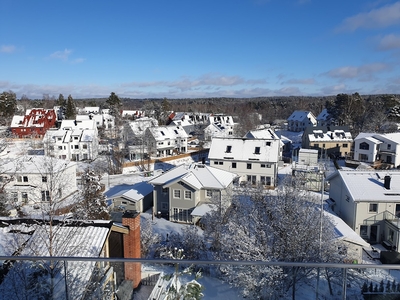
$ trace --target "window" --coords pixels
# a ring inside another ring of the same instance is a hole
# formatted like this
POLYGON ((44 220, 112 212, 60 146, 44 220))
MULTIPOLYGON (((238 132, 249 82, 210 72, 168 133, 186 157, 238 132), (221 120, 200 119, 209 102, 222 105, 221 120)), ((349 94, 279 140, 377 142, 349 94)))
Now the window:
POLYGON ((394 240, 394 231, 390 228, 389 227, 388 237, 389 238, 387 238, 389 242, 393 242, 394 240))
POLYGON ((21 194, 23 202, 26 203, 28 202, 28 194, 26 192, 22 192, 21 194))
POLYGON ((162 131, 159 132, 163 135, 161 136, 165 136, 165 133, 162 131))
POLYGON ((363 237, 368 237, 368 226, 366 225, 361 225, 360 228, 360 236, 363 237))
POLYGON ((217 163, 220 165, 223 165, 223 162, 221 161, 217 163))
POLYGON ((52 144, 50 147, 49 145, 49 150, 54 150, 54 146, 52 144))
POLYGON ((319 146, 319 144, 317 142, 315 145, 314 143, 314 148, 318 148, 319 146))
POLYGON ((325 148, 326 147, 325 144, 322 144, 322 147, 325 148))
POLYGON ((271 146, 271 142, 267 141, 269 142, 266 142, 266 146, 271 146))
POLYGON ((218 161, 214 161, 214 165, 218 165, 218 161))
POLYGON ((391 150, 391 144, 388 144, 387 147, 388 150, 391 150))
POLYGON ((11 192, 11 199, 15 202, 19 201, 18 200, 18 192, 11 192))
POLYGON ((213 195, 212 190, 206 190, 206 197, 210 198, 211 196, 212 198, 212 193, 213 195))
POLYGON ((231 153, 232 146, 229 146, 229 144, 226 148, 226 153, 231 153))
POLYGON ((168 203, 166 202, 162 202, 161 205, 161 209, 164 210, 168 210, 168 203))
POLYGON ((191 199, 192 197, 192 192, 190 191, 185 190, 184 197, 186 199, 191 199))
POLYGON ((252 169, 252 164, 251 163, 247 163, 247 169, 252 169))
POLYGON ((378 212, 378 204, 376 203, 370 203, 369 206, 369 212, 374 212, 374 213, 378 212))
POLYGON ((22 176, 23 182, 28 182, 28 177, 27 176, 23 176, 23 178, 22 176))
POLYGON ((236 162, 232 162, 232 166, 230 167, 234 168, 237 168, 237 163, 236 162))
POLYGON ((369 144, 365 143, 367 142, 362 142, 361 144, 360 142, 359 149, 362 150, 369 150, 369 144))
POLYGON ((271 168, 271 164, 261 164, 261 168, 271 168))
POLYGON ((41 192, 42 196, 42 201, 50 201, 50 196, 49 191, 43 191, 41 192))
POLYGON ((79 149, 79 145, 75 145, 74 147, 75 149, 79 149))
POLYGON ((342 147, 344 148, 348 148, 348 144, 346 143, 344 143, 342 147))
POLYGON ((82 147, 82 149, 87 149, 88 148, 87 144, 83 144, 82 147))
POLYGON ((174 198, 180 198, 181 196, 181 190, 174 190, 174 198))
POLYGON ((247 182, 253 184, 251 185, 256 185, 256 180, 257 176, 253 175, 247 175, 247 182))
POLYGON ((47 182, 47 176, 42 176, 42 182, 47 182))
POLYGON ((260 154, 260 147, 255 147, 255 154, 260 154))
POLYGON ((192 222, 192 218, 191 214, 192 210, 188 210, 179 208, 173 208, 173 214, 172 218, 174 221, 185 222, 192 222))
POLYGON ((58 146, 58 150, 62 150, 62 146, 58 146))
POLYGON ((78 140, 78 137, 74 137, 74 140, 78 140))
POLYGON ((168 194, 169 190, 169 188, 163 188, 162 191, 163 194, 168 194))

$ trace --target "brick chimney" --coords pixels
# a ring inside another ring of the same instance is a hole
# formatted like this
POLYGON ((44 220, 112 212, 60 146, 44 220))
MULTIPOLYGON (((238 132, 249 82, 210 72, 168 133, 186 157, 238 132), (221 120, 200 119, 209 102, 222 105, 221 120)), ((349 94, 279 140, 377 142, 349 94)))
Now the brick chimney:
MULTIPOLYGON (((123 238, 124 258, 141 258, 140 233, 140 214, 136 212, 130 212, 128 211, 123 214, 122 219, 122 225, 129 227, 129 234, 124 234, 123 238)), ((137 288, 141 280, 141 263, 124 263, 125 276, 125 280, 129 280, 132 281, 134 289, 137 288)))

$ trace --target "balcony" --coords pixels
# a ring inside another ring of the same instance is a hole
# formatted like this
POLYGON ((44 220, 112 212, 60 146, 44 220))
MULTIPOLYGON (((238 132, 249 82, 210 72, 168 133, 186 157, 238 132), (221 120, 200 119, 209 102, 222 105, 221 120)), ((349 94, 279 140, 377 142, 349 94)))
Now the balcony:
POLYGON ((309 299, 361 299, 363 294, 368 295, 378 294, 386 296, 399 297, 400 265, 388 264, 358 264, 351 262, 338 264, 330 263, 312 263, 257 261, 176 260, 119 258, 61 257, 43 257, 1 256, 0 260, 4 261, 0 279, 0 290, 4 299, 14 294, 14 298, 25 295, 30 299, 39 298, 44 292, 46 297, 51 293, 59 299, 164 299, 168 293, 166 290, 171 283, 170 277, 184 284, 194 279, 193 275, 184 274, 183 270, 191 267, 193 271, 201 270, 201 277, 195 280, 203 287, 204 299, 244 299, 243 294, 250 300, 255 290, 268 295, 272 298, 287 299, 304 299, 304 294, 309 299), (258 280, 242 284, 238 281, 229 281, 231 275, 237 273, 249 276, 259 275, 258 280), (125 275, 141 266, 141 278, 126 280, 125 275), (52 281, 48 280, 49 275, 50 265, 55 266, 52 281), (139 287, 128 295, 134 280, 139 287), (92 272, 85 283, 83 276, 88 270, 92 272), (27 276, 26 281, 20 279, 27 276), (326 276, 327 271, 331 277, 326 276))

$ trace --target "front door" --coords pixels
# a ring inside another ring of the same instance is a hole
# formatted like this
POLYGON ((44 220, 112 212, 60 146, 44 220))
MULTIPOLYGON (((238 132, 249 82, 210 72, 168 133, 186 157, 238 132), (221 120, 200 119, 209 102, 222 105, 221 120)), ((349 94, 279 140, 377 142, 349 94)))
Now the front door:
POLYGON ((372 225, 370 231, 370 242, 371 244, 379 242, 378 241, 378 225, 372 225))

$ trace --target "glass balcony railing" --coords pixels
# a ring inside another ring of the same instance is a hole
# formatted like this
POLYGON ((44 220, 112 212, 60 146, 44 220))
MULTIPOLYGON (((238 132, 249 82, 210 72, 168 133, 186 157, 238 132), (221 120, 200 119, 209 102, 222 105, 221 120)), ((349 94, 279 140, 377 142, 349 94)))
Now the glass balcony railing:
POLYGON ((158 299, 189 299, 185 293, 202 293, 200 299, 367 299, 400 299, 400 265, 390 264, 355 264, 351 262, 347 264, 244 261, 222 261, 157 259, 109 258, 70 257, 39 257, 5 256, 0 258, 3 263, 0 274, 0 299, 158 299))

